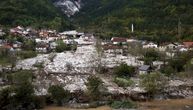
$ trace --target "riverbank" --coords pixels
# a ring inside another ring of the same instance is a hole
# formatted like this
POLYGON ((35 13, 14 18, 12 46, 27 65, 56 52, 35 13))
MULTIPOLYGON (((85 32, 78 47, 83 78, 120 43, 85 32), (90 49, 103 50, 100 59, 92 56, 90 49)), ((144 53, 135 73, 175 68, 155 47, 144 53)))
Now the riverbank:
MULTIPOLYGON (((63 107, 49 106, 46 107, 42 110, 76 110, 76 109, 63 107)), ((113 110, 108 106, 100 106, 102 107, 93 108, 85 109, 88 110, 113 110)), ((84 109, 77 109, 79 110, 86 110, 84 109)))
MULTIPOLYGON (((170 99, 168 100, 156 100, 145 102, 138 102, 138 109, 135 110, 193 110, 193 99, 170 99)), ((43 109, 44 110, 78 110, 76 109, 63 107, 49 106, 48 106, 43 109)), ((111 110, 113 109, 108 106, 103 106, 95 108, 83 109, 77 109, 80 110, 111 110)))

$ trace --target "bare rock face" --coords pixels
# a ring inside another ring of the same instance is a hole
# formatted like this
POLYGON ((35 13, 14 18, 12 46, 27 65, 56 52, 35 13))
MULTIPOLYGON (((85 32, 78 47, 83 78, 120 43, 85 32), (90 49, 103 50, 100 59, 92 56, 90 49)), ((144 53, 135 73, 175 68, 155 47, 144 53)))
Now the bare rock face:
POLYGON ((64 11, 64 15, 65 14, 69 17, 80 11, 81 7, 82 7, 82 3, 81 0, 55 0, 54 3, 54 5, 62 10, 63 13, 64 11))

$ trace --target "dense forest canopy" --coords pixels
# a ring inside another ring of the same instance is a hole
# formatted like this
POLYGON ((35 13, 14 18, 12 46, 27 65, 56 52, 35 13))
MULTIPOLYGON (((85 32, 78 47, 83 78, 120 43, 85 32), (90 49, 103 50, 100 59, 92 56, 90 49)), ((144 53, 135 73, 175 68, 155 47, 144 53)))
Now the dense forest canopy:
POLYGON ((193 0, 84 0, 85 4, 86 4, 79 14, 74 17, 75 21, 82 27, 86 30, 90 29, 90 31, 98 32, 100 36, 101 35, 105 37, 114 36, 125 36, 125 37, 138 35, 145 36, 159 37, 161 36, 167 38, 167 40, 176 40, 180 39, 189 40, 193 40, 193 19, 191 19, 193 16, 193 0), (135 32, 131 34, 131 25, 134 24, 135 32))
POLYGON ((68 28, 70 24, 69 23, 69 22, 64 16, 59 9, 55 8, 51 1, 49 0, 0 0, 0 23, 1 25, 10 26, 22 25, 25 26, 33 26, 39 28, 54 28, 59 29, 68 28))

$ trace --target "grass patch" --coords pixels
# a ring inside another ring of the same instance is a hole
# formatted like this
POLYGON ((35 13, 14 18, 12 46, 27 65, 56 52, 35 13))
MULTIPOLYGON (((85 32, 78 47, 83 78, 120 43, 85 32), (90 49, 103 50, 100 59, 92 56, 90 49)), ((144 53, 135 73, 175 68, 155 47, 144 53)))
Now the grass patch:
POLYGON ((0 60, 0 65, 10 65, 11 64, 10 59, 9 57, 1 57, 0 60))
POLYGON ((120 87, 127 87, 133 85, 135 83, 130 79, 117 77, 114 79, 114 82, 120 87))
POLYGON ((121 109, 119 108, 124 109, 136 108, 137 106, 133 101, 129 100, 124 100, 122 101, 114 101, 110 103, 110 106, 115 109, 121 109))
POLYGON ((16 54, 22 59, 32 58, 37 56, 37 53, 34 51, 21 51, 16 54))

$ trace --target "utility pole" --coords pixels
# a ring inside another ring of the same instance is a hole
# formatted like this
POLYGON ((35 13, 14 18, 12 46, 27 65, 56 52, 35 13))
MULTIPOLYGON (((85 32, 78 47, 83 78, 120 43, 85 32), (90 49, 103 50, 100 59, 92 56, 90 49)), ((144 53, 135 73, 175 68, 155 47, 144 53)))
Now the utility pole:
POLYGON ((131 31, 133 34, 134 30, 134 25, 132 23, 131 27, 131 31))
POLYGON ((178 39, 180 39, 182 34, 182 30, 180 18, 178 20, 178 39))

